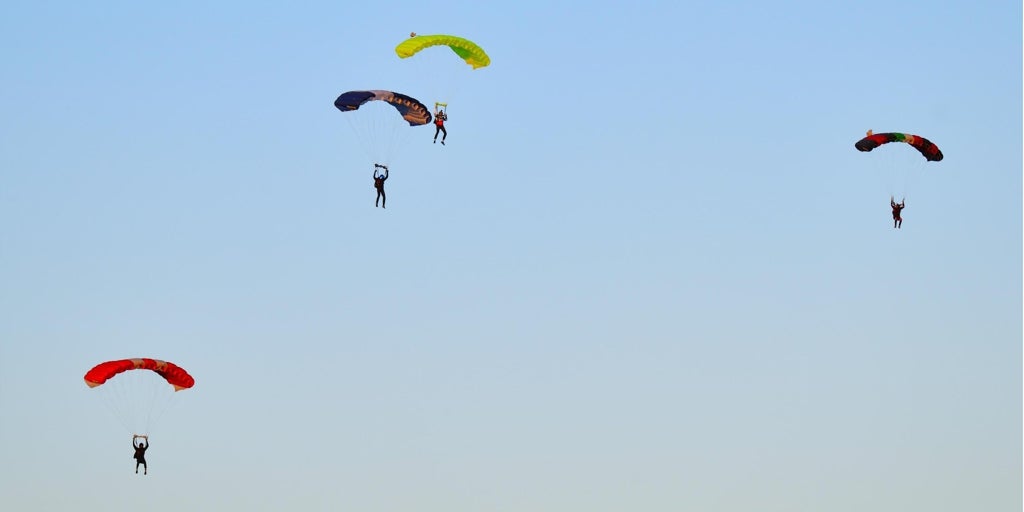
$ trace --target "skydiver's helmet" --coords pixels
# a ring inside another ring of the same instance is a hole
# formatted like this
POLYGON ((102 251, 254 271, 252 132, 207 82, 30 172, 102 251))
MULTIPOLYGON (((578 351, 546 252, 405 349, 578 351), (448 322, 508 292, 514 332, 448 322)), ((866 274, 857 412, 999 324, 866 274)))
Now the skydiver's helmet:
POLYGON ((416 33, 415 32, 411 32, 410 34, 410 38, 416 37, 416 33))

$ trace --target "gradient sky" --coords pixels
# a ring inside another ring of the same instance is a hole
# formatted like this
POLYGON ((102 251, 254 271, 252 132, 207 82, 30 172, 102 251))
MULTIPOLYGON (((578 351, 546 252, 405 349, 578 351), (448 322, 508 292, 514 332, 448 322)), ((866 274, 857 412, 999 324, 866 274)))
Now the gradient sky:
POLYGON ((591 512, 647 511, 1019 511, 1022 507, 1022 13, 1019 1, 827 2, 522 2, 17 2, 6 5, 0 24, 0 476, 0 509, 97 511, 264 510, 591 512), (487 49, 493 65, 469 74, 453 62, 448 146, 431 145, 431 127, 418 128, 393 163, 386 210, 374 208, 370 161, 332 101, 347 89, 391 89, 419 97, 438 82, 392 51, 410 32, 463 34, 487 49), (134 475, 127 433, 81 379, 99 361, 140 356, 174 360, 197 378, 155 429, 148 477, 134 475), (939 144, 946 156, 896 187, 882 163, 906 147, 860 153, 852 146, 867 130, 918 133, 939 144), (902 230, 892 229, 888 194, 908 195, 902 230))

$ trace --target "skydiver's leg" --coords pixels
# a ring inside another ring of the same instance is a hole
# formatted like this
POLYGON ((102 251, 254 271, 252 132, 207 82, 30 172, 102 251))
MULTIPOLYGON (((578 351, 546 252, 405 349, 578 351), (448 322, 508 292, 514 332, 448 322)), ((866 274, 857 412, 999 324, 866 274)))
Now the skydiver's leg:
POLYGON ((382 190, 381 189, 377 189, 377 195, 375 203, 375 207, 377 207, 379 206, 379 202, 382 194, 382 190))
POLYGON ((435 125, 436 129, 435 130, 435 134, 433 139, 434 143, 436 143, 436 139, 439 132, 441 131, 442 127, 438 125, 435 125))
POLYGON ((443 133, 441 144, 442 143, 443 146, 445 143, 446 138, 447 134, 446 128, 443 126, 439 126, 440 131, 443 133))
POLYGON ((135 471, 137 475, 139 466, 142 463, 139 461, 138 460, 136 466, 135 471))
POLYGON ((901 228, 902 221, 901 217, 898 221, 898 228, 902 229, 901 228))
POLYGON ((385 208, 386 208, 386 195, 383 189, 382 190, 381 188, 380 193, 382 200, 382 207, 385 208))
POLYGON ((148 466, 144 460, 142 463, 144 471, 144 475, 147 475, 148 473, 148 466))

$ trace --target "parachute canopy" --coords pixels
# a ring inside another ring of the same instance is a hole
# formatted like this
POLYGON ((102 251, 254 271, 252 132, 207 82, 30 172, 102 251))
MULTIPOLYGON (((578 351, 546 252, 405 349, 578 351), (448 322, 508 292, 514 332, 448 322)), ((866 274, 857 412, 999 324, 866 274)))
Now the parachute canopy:
POLYGON ((858 141, 855 145, 856 149, 863 152, 869 152, 881 145, 893 142, 903 142, 908 144, 916 149, 929 161, 940 161, 944 158, 941 150, 933 143, 927 139, 916 135, 899 133, 883 133, 875 134, 869 130, 866 137, 858 141))
POLYGON ((383 101, 395 107, 410 126, 428 125, 432 119, 432 115, 427 107, 417 100, 409 96, 395 92, 380 90, 365 90, 363 91, 351 91, 341 94, 334 102, 335 107, 343 112, 356 110, 362 105, 370 101, 383 101))
POLYGON ((464 38, 450 35, 416 35, 412 33, 410 38, 399 44, 395 50, 399 57, 404 59, 412 56, 424 49, 435 46, 443 45, 448 47, 474 69, 488 66, 490 62, 489 56, 475 43, 464 38))
POLYGON ((121 373, 132 370, 149 370, 154 372, 164 379, 177 391, 193 387, 195 379, 183 369, 173 363, 147 358, 135 358, 103 362, 94 367, 85 374, 84 378, 87 385, 91 388, 99 386, 121 373))

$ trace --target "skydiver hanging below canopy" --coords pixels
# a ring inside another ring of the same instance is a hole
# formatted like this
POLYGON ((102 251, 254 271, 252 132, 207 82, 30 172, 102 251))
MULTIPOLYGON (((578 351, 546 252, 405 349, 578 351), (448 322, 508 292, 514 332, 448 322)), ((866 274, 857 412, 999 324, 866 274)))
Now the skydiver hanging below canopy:
POLYGON ((436 128, 433 142, 437 142, 436 138, 439 133, 443 133, 441 144, 445 146, 445 141, 447 134, 444 123, 447 119, 447 115, 443 109, 439 109, 439 106, 447 107, 447 103, 435 103, 434 121, 436 128))
POLYGON ((375 206, 376 208, 383 198, 383 207, 386 208, 386 197, 384 189, 384 183, 388 177, 388 168, 387 166, 375 163, 374 166, 374 186, 377 192, 377 198, 375 202, 375 206), (380 168, 384 169, 384 174, 378 174, 378 169, 380 168))
POLYGON ((893 195, 891 198, 891 202, 892 214, 894 221, 894 228, 901 228, 902 220, 901 216, 901 212, 905 207, 905 199, 901 199, 901 203, 895 203, 893 195))
POLYGON ((145 452, 149 446, 148 436, 144 435, 136 435, 133 435, 132 445, 135 450, 133 457, 136 461, 135 473, 137 474, 140 463, 144 470, 144 475, 148 474, 148 467, 145 458, 145 452), (140 442, 136 443, 136 440, 141 438, 146 443, 140 442))

